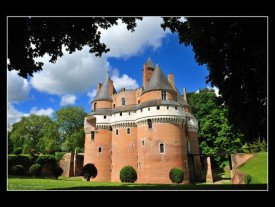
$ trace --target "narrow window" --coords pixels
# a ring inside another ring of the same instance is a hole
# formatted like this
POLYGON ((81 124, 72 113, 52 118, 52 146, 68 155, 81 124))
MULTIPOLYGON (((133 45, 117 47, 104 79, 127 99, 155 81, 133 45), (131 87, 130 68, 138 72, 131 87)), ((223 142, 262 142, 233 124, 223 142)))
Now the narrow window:
POLYGON ((94 131, 91 131, 91 141, 94 141, 95 134, 94 131))
POLYGON ((191 146, 189 141, 187 141, 188 153, 192 152, 191 151, 191 146))
POLYGON ((169 109, 169 106, 167 106, 167 109, 169 109))
POLYGON ((141 142, 141 146, 144 147, 145 145, 145 140, 142 140, 141 142))
POLYGON ((184 161, 185 169, 187 169, 187 161, 184 161))
POLYGON ((157 110, 161 109, 160 108, 160 106, 157 106, 157 110))
POLYGON ((148 111, 150 111, 150 108, 148 108, 148 111))
POLYGON ((132 149, 134 147, 134 143, 131 143, 130 147, 131 145, 132 149))
POLYGON ((116 131, 116 135, 120 134, 119 133, 117 128, 116 131))
POLYGON ((177 106, 175 106, 175 110, 177 110, 177 106))
POLYGON ((130 128, 127 128, 127 134, 130 135, 130 128))
POLYGON ((142 108, 140 111, 142 112, 142 108))
POLYGON ((122 116, 122 113, 120 113, 120 116, 122 116))
POLYGON ((138 162, 138 170, 141 170, 141 164, 142 163, 138 162))
POLYGON ((130 115, 131 115, 130 111, 129 114, 130 115))
POLYGON ((104 119, 106 119, 106 116, 104 116, 104 119))
POLYGON ((102 148, 100 147, 99 146, 98 150, 99 156, 102 152, 102 148))
POLYGON ((160 148, 160 153, 163 154, 164 154, 164 144, 162 143, 161 142, 159 146, 160 148))
POLYGON ((166 91, 162 91, 162 100, 167 100, 167 95, 166 91))
POLYGON ((125 98, 122 98, 122 106, 125 105, 125 98))
POLYGON ((151 119, 147 119, 148 128, 152 128, 152 120, 151 119))
POLYGON ((115 108, 115 104, 113 104, 113 108, 115 108))
POLYGON ((94 103, 94 111, 96 111, 97 103, 94 103))
POLYGON ((138 100, 138 104, 140 104, 140 100, 138 100))

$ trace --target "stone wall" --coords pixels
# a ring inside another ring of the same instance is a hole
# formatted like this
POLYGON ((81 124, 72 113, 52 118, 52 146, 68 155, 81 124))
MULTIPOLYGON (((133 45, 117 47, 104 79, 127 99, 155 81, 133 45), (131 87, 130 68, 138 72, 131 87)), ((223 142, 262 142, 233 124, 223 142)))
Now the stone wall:
POLYGON ((66 153, 59 162, 60 167, 64 170, 63 171, 62 176, 68 177, 75 176, 80 176, 82 171, 83 166, 83 162, 84 158, 83 153, 81 153, 74 155, 74 153, 69 152, 71 153, 66 153))

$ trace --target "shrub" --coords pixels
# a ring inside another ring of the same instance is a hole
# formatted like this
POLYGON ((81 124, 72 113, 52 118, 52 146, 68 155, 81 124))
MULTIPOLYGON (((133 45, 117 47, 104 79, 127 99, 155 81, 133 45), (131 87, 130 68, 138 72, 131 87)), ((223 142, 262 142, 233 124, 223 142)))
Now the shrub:
POLYGON ((97 170, 95 166, 93 165, 95 164, 88 163, 90 164, 86 164, 83 168, 82 171, 82 175, 86 181, 90 181, 90 178, 95 178, 97 175, 97 170))
POLYGON ((9 155, 8 158, 8 167, 9 175, 11 172, 11 167, 15 165, 21 165, 26 169, 28 169, 31 165, 35 164, 35 158, 31 156, 27 155, 20 155, 16 156, 12 155, 9 155))
POLYGON ((172 183, 176 183, 178 184, 183 182, 184 176, 183 170, 179 168, 172 168, 169 173, 169 177, 172 182, 172 183))
POLYGON ((39 156, 39 157, 36 161, 36 163, 40 164, 41 166, 47 163, 48 164, 50 164, 55 165, 56 161, 55 157, 52 155, 41 155, 43 156, 39 156))
POLYGON ((13 154, 17 155, 22 154, 22 148, 20 147, 16 147, 18 148, 14 148, 13 153, 13 154))
POLYGON ((126 166, 122 168, 120 172, 120 178, 121 182, 123 182, 134 183, 137 179, 137 174, 135 170, 132 166, 126 166))
POLYGON ((246 174, 244 177, 244 184, 250 184, 252 180, 252 177, 250 175, 246 174))
POLYGON ((26 170, 25 169, 22 165, 15 165, 13 166, 12 166, 11 170, 11 174, 14 175, 24 175, 26 170))
POLYGON ((58 178, 58 177, 62 175, 63 171, 63 169, 58 165, 56 165, 53 170, 53 175, 54 175, 57 180, 58 178))
POLYGON ((41 165, 39 164, 33 164, 30 168, 30 175, 35 176, 39 176, 41 173, 41 165))

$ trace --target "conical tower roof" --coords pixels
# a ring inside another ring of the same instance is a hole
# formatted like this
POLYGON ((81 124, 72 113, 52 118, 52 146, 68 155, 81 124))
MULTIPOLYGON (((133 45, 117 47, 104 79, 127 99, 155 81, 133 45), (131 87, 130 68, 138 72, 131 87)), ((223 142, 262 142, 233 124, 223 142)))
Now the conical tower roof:
POLYGON ((154 69, 155 67, 151 59, 150 58, 149 56, 146 62, 146 66, 147 64, 148 68, 150 68, 154 69))
POLYGON ((150 79, 147 86, 146 87, 142 93, 155 90, 174 90, 173 88, 160 68, 157 63, 155 70, 154 70, 150 79))
POLYGON ((112 100, 112 98, 109 93, 110 83, 111 85, 111 80, 109 74, 107 74, 106 78, 103 84, 100 88, 100 89, 96 95, 94 99, 94 101, 99 100, 112 100))

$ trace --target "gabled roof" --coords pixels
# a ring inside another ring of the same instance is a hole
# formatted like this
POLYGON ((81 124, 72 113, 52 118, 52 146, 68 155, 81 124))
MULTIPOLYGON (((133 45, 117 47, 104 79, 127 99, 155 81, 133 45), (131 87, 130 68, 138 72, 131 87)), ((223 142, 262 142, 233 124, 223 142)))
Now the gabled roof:
POLYGON ((94 99, 94 101, 99 100, 112 100, 112 98, 109 93, 110 83, 111 85, 111 80, 109 74, 107 74, 106 78, 103 84, 100 88, 100 89, 96 95, 94 99))
POLYGON ((147 86, 146 87, 142 93, 155 90, 174 90, 173 88, 160 68, 157 63, 155 70, 154 70, 150 79, 147 86))
POLYGON ((147 64, 148 68, 155 68, 155 67, 151 59, 150 58, 149 56, 146 62, 146 66, 147 64))

